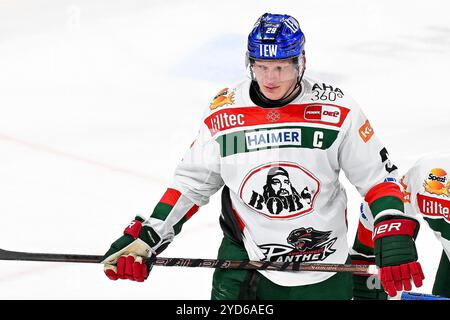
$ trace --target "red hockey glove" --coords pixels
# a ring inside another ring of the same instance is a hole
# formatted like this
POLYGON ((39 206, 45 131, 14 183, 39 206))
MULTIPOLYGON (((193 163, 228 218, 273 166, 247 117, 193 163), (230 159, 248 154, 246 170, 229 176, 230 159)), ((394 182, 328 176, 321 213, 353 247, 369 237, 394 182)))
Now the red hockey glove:
POLYGON ((422 281, 424 277, 421 266, 419 262, 411 262, 406 264, 402 264, 398 266, 385 267, 379 268, 379 276, 383 287, 390 296, 392 297, 396 295, 398 291, 403 291, 401 290, 409 291, 412 289, 411 280, 412 279, 416 287, 422 286, 422 281))
POLYGON ((422 286, 422 281, 424 277, 420 264, 417 260, 417 252, 413 238, 417 235, 419 227, 418 221, 405 217, 385 216, 377 220, 375 224, 374 235, 374 251, 376 259, 376 264, 379 268, 379 277, 382 285, 385 290, 391 297, 396 295, 398 291, 404 290, 409 292, 412 288, 411 279, 416 287, 422 286))
POLYGON ((105 275, 112 280, 125 279, 141 282, 147 279, 148 275, 151 270, 156 257, 151 248, 151 245, 159 241, 159 237, 154 230, 150 227, 142 225, 143 218, 137 216, 124 231, 124 235, 115 241, 104 256, 103 262, 105 275))

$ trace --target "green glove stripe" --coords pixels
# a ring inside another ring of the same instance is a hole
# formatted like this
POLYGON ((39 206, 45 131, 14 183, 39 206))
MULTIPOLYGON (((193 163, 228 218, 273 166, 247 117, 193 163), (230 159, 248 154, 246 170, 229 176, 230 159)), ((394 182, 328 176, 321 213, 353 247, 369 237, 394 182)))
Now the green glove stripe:
POLYGON ((159 202, 156 206, 151 216, 153 218, 159 219, 160 220, 165 221, 168 216, 173 208, 174 207, 165 203, 159 202))
POLYGON ((392 209, 398 210, 404 212, 404 205, 402 200, 396 197, 390 196, 386 196, 378 199, 373 202, 370 206, 371 211, 374 218, 375 218, 377 214, 385 210, 392 209))
POLYGON ((408 248, 394 249, 396 248, 389 249, 383 248, 383 255, 387 256, 391 255, 396 257, 405 256, 409 256, 414 255, 414 251, 413 248, 408 248))
POLYGON ((375 246, 374 250, 376 257, 376 265, 382 267, 387 266, 398 265, 404 263, 412 262, 417 260, 417 253, 413 239, 409 236, 403 235, 397 235, 395 236, 380 238, 375 241, 375 246))
POLYGON ((135 240, 132 236, 128 235, 124 235, 112 243, 110 249, 105 253, 103 258, 105 259, 111 255, 122 249, 130 244, 135 240))

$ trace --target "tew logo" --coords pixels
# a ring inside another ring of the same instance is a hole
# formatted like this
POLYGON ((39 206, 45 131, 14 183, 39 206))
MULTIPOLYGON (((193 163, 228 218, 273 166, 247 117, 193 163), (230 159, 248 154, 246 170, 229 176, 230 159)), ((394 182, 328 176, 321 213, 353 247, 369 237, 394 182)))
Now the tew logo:
POLYGON ((307 106, 305 109, 305 114, 304 116, 306 120, 313 121, 319 121, 331 123, 339 123, 341 113, 338 107, 329 106, 323 105, 316 105, 312 106, 307 106))
POLYGON ((268 44, 260 44, 260 56, 269 57, 276 57, 277 55, 277 53, 278 45, 268 44))

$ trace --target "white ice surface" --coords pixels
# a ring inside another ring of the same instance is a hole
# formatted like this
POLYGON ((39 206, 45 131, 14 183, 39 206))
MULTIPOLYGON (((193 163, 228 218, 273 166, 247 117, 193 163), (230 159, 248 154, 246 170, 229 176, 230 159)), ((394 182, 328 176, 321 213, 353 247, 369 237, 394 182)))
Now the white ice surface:
MULTIPOLYGON (((203 109, 218 90, 245 76, 244 59, 246 37, 257 17, 266 12, 291 14, 298 18, 306 36, 307 74, 337 83, 357 100, 402 173, 422 154, 449 149, 450 122, 447 111, 449 107, 450 37, 449 2, 444 0, 414 1, 331 1, 273 1, 257 0, 217 2, 209 1, 79 0, 6 0, 0 2, 0 248, 21 251, 103 254, 135 214, 149 215, 171 179, 174 168, 195 136, 203 109)), ((113 282, 104 277, 101 265, 0 261, 0 299, 209 299, 213 269, 155 268, 144 284, 122 281, 113 282)), ((220 198, 218 194, 183 227, 183 231, 165 252, 163 256, 215 258, 222 234, 219 226, 220 198)), ((427 277, 424 286, 414 291, 430 293, 442 249, 427 226, 423 225, 417 243, 419 254, 427 277)), ((357 220, 360 195, 343 177, 349 198, 349 243, 352 243, 357 220)))

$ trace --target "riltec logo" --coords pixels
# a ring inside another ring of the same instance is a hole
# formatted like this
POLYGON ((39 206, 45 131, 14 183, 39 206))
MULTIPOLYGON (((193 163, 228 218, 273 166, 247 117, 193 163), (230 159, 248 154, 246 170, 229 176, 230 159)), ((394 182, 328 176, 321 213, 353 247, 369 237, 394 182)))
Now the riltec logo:
POLYGON ((434 219, 444 219, 448 222, 450 222, 450 202, 447 200, 428 196, 420 194, 417 194, 417 202, 420 212, 426 217, 434 219))
POLYGON ((281 163, 270 163, 254 169, 246 176, 240 188, 239 194, 242 200, 253 210, 269 218, 289 218, 308 213, 313 210, 316 197, 320 189, 320 182, 315 176, 304 168, 294 163, 285 162, 281 163))

